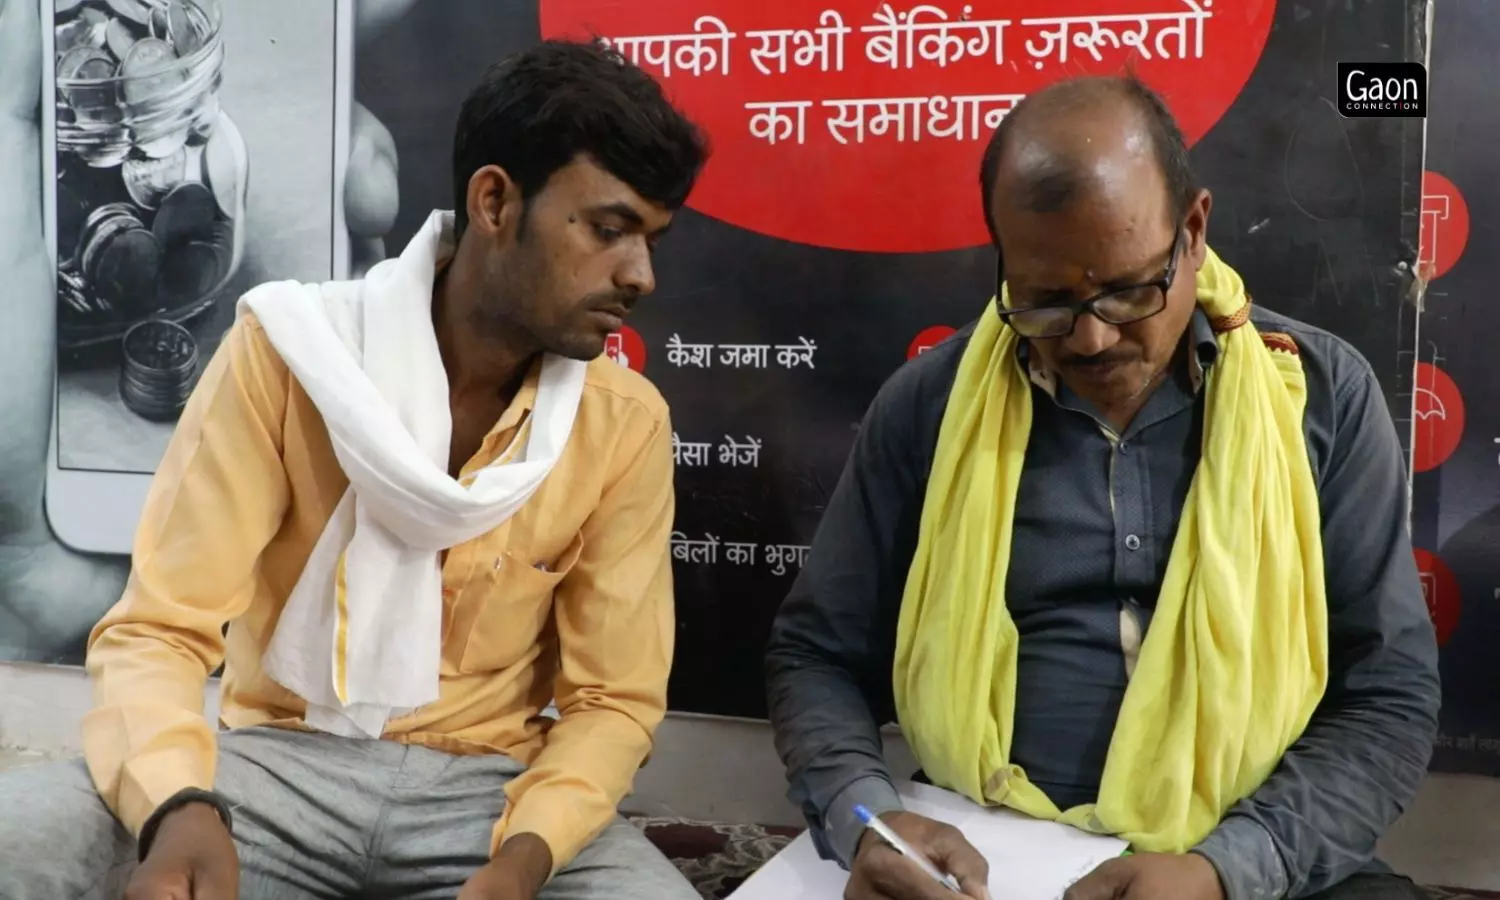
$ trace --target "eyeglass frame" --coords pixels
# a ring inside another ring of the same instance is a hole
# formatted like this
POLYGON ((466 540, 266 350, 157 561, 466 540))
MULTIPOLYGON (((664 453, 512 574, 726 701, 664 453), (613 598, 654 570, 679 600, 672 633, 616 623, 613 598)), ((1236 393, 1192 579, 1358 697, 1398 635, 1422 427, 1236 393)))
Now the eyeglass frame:
POLYGON ((1004 292, 1004 264, 1003 257, 998 261, 997 272, 996 299, 997 313, 1006 326, 1016 330, 1017 334, 1029 339, 1048 339, 1066 337, 1073 333, 1080 315, 1087 312, 1107 324, 1118 326, 1134 324, 1151 318, 1166 310, 1169 290, 1175 282, 1185 228, 1180 225, 1176 230, 1167 265, 1159 278, 1135 284, 1122 286, 1101 292, 1085 300, 1053 305, 1004 308, 998 303, 1004 292), (1159 288, 1162 298, 1161 306, 1148 314, 1124 321, 1112 321, 1100 315, 1096 308, 1097 303, 1113 296, 1150 287, 1159 288), (1043 335, 1026 335, 1012 324, 1011 318, 1017 314, 1042 309, 1067 309, 1071 314, 1068 329, 1057 334, 1043 335))

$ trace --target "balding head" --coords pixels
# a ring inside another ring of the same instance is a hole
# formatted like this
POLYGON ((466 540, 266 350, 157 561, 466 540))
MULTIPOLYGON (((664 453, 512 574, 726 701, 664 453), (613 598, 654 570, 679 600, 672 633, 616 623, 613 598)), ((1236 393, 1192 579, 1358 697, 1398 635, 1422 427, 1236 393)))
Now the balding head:
POLYGON ((980 176, 985 220, 998 247, 993 215, 996 202, 1015 204, 1034 213, 1056 213, 1074 202, 1146 176, 1167 192, 1167 208, 1175 219, 1184 215, 1198 193, 1183 137, 1164 101, 1147 86, 1134 77, 1091 77, 1060 81, 1027 97, 1005 118, 992 137, 984 155, 980 176))

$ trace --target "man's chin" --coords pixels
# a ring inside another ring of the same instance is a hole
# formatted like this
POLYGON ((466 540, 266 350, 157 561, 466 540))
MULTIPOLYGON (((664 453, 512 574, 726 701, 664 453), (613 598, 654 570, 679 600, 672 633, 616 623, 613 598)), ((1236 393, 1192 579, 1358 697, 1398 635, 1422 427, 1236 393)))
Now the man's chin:
POLYGON ((1081 366, 1069 368, 1063 378, 1064 383, 1075 393, 1098 406, 1106 407, 1128 402, 1138 396, 1151 379, 1139 364, 1121 363, 1113 366, 1081 366))
POLYGON ((570 335, 546 348, 548 352, 566 358, 585 362, 589 362, 604 354, 607 336, 591 334, 570 335))

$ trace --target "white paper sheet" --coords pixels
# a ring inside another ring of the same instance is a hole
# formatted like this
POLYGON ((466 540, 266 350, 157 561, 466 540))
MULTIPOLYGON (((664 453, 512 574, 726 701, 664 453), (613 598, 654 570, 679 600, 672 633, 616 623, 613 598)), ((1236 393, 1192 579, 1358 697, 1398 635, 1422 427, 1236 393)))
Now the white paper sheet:
MULTIPOLYGON (((986 857, 990 867, 989 889, 994 900, 1058 900, 1067 887, 1099 864, 1122 853, 1127 845, 1119 839, 1089 834, 1064 825, 1032 819, 1009 810, 983 808, 954 793, 924 785, 906 782, 897 786, 909 811, 954 825, 986 857)), ((732 895, 730 900, 840 900, 849 876, 836 863, 820 860, 809 836, 803 833, 732 895)))

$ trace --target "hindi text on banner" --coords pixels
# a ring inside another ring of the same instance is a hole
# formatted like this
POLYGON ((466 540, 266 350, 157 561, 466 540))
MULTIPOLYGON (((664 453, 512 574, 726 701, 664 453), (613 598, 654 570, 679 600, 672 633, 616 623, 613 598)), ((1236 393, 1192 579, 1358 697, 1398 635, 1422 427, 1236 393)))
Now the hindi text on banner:
POLYGON ((875 24, 860 27, 861 32, 870 36, 866 42, 865 52, 868 62, 892 68, 914 69, 919 62, 929 62, 944 67, 970 57, 980 58, 992 54, 995 66, 1004 65, 1004 29, 1011 21, 1003 19, 973 20, 973 6, 965 6, 958 20, 950 20, 947 11, 932 5, 918 5, 909 10, 898 12, 888 3, 883 3, 874 14, 875 24))
POLYGON ((751 62, 764 75, 786 74, 789 64, 802 68, 811 68, 815 63, 821 72, 844 71, 845 55, 845 37, 852 31, 837 10, 824 10, 819 19, 819 27, 810 30, 786 28, 745 32, 745 38, 759 40, 759 45, 750 51, 751 62))
POLYGON ((730 70, 730 43, 737 35, 719 18, 708 14, 697 18, 692 33, 606 37, 602 41, 632 63, 643 68, 655 68, 666 78, 670 78, 674 70, 696 76, 716 72, 728 77, 730 70))

